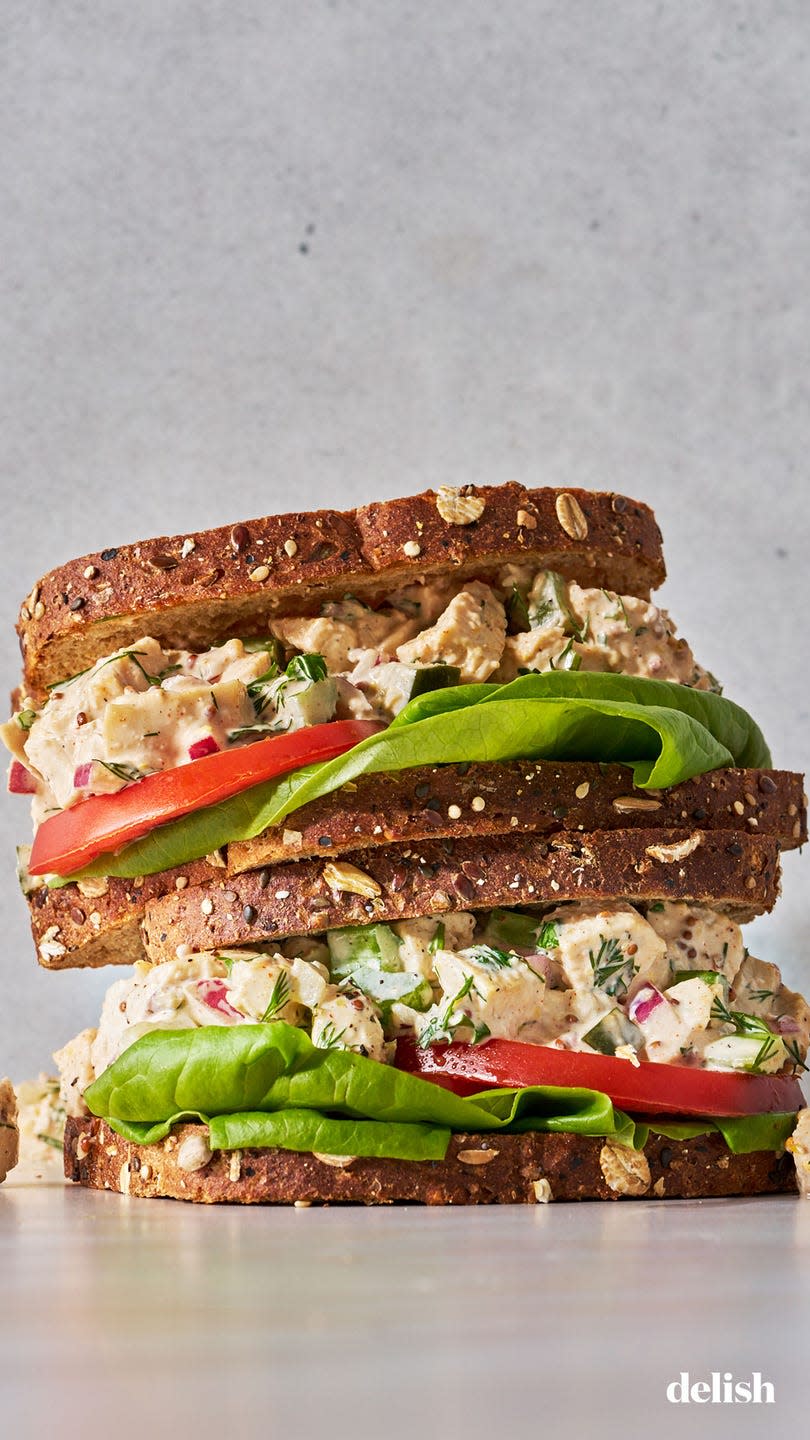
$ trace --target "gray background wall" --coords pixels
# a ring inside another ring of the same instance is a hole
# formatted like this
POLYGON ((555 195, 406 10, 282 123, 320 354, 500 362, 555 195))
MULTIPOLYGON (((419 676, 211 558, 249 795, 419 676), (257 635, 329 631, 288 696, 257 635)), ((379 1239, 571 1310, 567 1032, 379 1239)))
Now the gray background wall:
MULTIPOLYGON (((141 0, 141 4, 2 0, 0 14, 2 470, 1 679, 10 688, 18 673, 11 619, 38 574, 84 550, 285 509, 348 504, 442 483, 504 480, 617 488, 654 504, 664 530, 671 576, 663 597, 699 655, 764 725, 778 763, 797 768, 808 760, 808 651, 805 584, 810 516, 806 470, 810 320, 807 299, 810 87, 805 0, 677 4, 584 0, 430 5, 313 0, 141 0)), ((3 966, 0 1067, 19 1077, 47 1063, 50 1049, 93 1018, 108 975, 38 971, 13 875, 13 844, 27 833, 25 802, 11 797, 1 810, 3 966)), ((808 863, 787 857, 784 899, 773 917, 751 928, 751 942, 807 986, 808 863)))

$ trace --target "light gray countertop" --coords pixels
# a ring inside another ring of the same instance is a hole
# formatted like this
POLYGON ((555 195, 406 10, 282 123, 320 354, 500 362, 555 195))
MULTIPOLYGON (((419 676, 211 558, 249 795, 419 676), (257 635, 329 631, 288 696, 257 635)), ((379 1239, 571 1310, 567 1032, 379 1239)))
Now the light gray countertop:
POLYGON ((0 1261, 4 1320, 0 1361, 5 1427, 9 1440, 37 1440, 57 1433, 65 1440, 142 1440, 142 1436, 320 1437, 411 1440, 413 1436, 516 1440, 543 1435, 569 1437, 782 1436, 805 1431, 808 1399, 806 1342, 810 1324, 810 1204, 789 1197, 750 1201, 636 1202, 454 1209, 197 1207, 169 1201, 143 1201, 58 1187, 0 1191, 0 1261), (756 1370, 775 1386, 775 1406, 672 1405, 665 1388, 685 1370, 694 1382, 714 1370, 745 1380, 756 1370))

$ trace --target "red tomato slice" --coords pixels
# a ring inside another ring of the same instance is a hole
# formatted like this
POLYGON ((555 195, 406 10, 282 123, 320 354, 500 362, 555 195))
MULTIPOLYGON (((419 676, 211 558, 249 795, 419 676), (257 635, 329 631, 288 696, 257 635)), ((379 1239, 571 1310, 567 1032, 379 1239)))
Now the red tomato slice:
POLYGON ((92 796, 43 821, 36 834, 28 867, 32 875, 55 873, 64 876, 84 867, 102 854, 118 850, 157 827, 197 809, 216 804, 248 788, 311 763, 333 759, 384 727, 375 721, 343 720, 310 727, 202 758, 167 771, 157 772, 133 783, 114 794, 92 796))
POLYGON ((641 1062, 637 1065, 612 1057, 497 1039, 475 1046, 456 1043, 419 1048, 413 1041, 400 1039, 397 1044, 396 1065, 465 1096, 487 1088, 519 1088, 536 1085, 589 1088, 607 1094, 618 1108, 638 1113, 708 1117, 795 1112, 806 1104, 796 1077, 711 1071, 660 1063, 641 1062))

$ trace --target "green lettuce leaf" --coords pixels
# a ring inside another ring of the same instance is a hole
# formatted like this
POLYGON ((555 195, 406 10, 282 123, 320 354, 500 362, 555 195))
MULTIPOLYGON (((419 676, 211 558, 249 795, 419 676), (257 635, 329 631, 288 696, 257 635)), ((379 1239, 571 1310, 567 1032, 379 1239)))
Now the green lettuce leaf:
POLYGON ((61 883, 98 876, 133 878, 191 862, 233 841, 251 839, 307 803, 337 789, 363 774, 397 771, 427 764, 524 759, 592 760, 623 763, 633 770, 633 784, 645 788, 666 788, 710 770, 731 765, 762 767, 770 764, 769 752, 759 729, 747 713, 725 698, 672 683, 615 675, 555 672, 520 677, 509 685, 460 686, 428 693, 409 703, 388 729, 367 739, 337 759, 304 768, 160 827, 114 856, 106 855, 61 883))
POLYGON ((393 723, 398 724, 405 716, 407 724, 435 713, 441 708, 455 705, 453 697, 461 691, 466 692, 468 705, 494 699, 559 699, 618 702, 680 711, 699 723, 733 755, 733 764, 747 768, 768 768, 771 764, 771 755, 760 729, 748 713, 726 697, 667 681, 609 673, 557 671, 540 674, 525 674, 506 685, 477 685, 430 692, 412 701, 393 723))
POLYGON ((644 1145, 650 1130, 678 1139, 718 1129, 732 1151, 781 1148, 794 1125, 793 1116, 757 1116, 714 1121, 636 1120, 615 1109, 607 1095, 587 1089, 543 1086, 485 1091, 463 1098, 430 1082, 346 1051, 317 1049, 304 1032, 279 1021, 273 1024, 151 1032, 131 1045, 84 1093, 88 1109, 133 1143, 156 1143, 184 1118, 209 1123, 212 1148, 273 1147, 304 1151, 411 1159, 441 1159, 453 1133, 551 1131, 607 1137, 637 1149, 644 1145))
POLYGON ((757 1115, 729 1117, 714 1117, 710 1120, 685 1120, 653 1118, 648 1121, 648 1128, 655 1133, 671 1139, 682 1140, 717 1131, 722 1135, 730 1151, 736 1154, 749 1153, 763 1150, 777 1152, 783 1149, 796 1124, 796 1114, 773 1113, 757 1115))
MULTIPOLYGON (((84 1093, 89 1110, 109 1120, 163 1123, 179 1114, 208 1116, 248 1111, 273 1111, 299 1108, 391 1122, 440 1124, 452 1130, 498 1129, 518 1121, 523 1129, 552 1118, 552 1128, 560 1128, 560 1097, 555 1087, 487 1091, 475 1102, 425 1080, 346 1050, 316 1048, 306 1033, 281 1021, 267 1024, 152 1031, 133 1043, 84 1093)), ((590 1090, 568 1089, 562 1113, 568 1130, 584 1125, 583 1133, 613 1133, 612 1105, 606 1098, 590 1090)))
POLYGON ((185 1113, 158 1124, 117 1121, 108 1122, 122 1137, 135 1144, 151 1144, 159 1141, 181 1120, 202 1120, 209 1125, 209 1143, 212 1149, 275 1148, 300 1152, 409 1160, 441 1160, 445 1156, 451 1133, 447 1127, 418 1123, 385 1122, 366 1119, 340 1118, 311 1109, 290 1108, 275 1112, 249 1111, 211 1117, 185 1113))

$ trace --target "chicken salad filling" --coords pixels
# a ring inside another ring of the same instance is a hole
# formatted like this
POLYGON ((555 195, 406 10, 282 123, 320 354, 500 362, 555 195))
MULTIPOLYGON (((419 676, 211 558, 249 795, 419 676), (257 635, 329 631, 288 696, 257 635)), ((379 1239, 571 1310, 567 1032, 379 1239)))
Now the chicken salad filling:
POLYGON ((783 984, 778 968, 747 953, 738 925, 720 912, 682 902, 659 902, 640 907, 618 902, 608 905, 568 903, 544 912, 494 910, 477 915, 465 912, 329 931, 320 939, 291 938, 276 946, 192 954, 154 965, 143 962, 108 990, 98 1027, 81 1033, 56 1055, 68 1112, 80 1115, 82 1091, 140 1037, 154 1031, 283 1021, 306 1031, 317 1048, 349 1050, 386 1064, 393 1059, 396 1039, 409 1036, 420 1046, 453 1041, 481 1044, 495 1037, 578 1052, 613 1055, 634 1065, 641 1061, 752 1074, 784 1074, 803 1070, 810 1037, 810 1005, 783 984))
POLYGON ((473 580, 461 587, 450 579, 409 585, 375 609, 351 595, 324 605, 320 615, 275 620, 267 638, 229 641, 202 653, 166 649, 149 636, 51 687, 48 700, 38 711, 27 700, 0 733, 13 758, 10 787, 31 794, 34 824, 92 794, 113 793, 144 776, 271 736, 337 719, 372 719, 387 724, 418 693, 450 685, 512 680, 519 674, 563 669, 618 673, 667 680, 703 690, 719 689, 712 676, 697 665, 686 641, 678 639, 667 614, 649 602, 603 590, 585 589, 552 572, 509 566, 492 585, 473 580))

